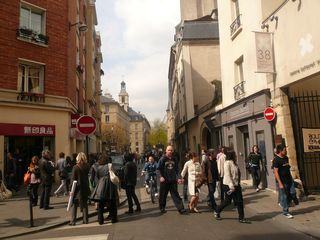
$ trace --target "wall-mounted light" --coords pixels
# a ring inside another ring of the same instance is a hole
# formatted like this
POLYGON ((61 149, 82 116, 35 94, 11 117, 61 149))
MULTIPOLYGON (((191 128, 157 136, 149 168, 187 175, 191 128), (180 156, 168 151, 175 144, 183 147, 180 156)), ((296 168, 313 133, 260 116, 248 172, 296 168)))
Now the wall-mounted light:
POLYGON ((265 29, 265 27, 268 33, 269 30, 269 25, 265 23, 261 25, 261 29, 265 29))
POLYGON ((71 29, 71 27, 76 26, 77 26, 79 31, 82 32, 86 32, 88 30, 88 26, 85 24, 81 22, 79 22, 72 24, 69 22, 69 32, 71 29))

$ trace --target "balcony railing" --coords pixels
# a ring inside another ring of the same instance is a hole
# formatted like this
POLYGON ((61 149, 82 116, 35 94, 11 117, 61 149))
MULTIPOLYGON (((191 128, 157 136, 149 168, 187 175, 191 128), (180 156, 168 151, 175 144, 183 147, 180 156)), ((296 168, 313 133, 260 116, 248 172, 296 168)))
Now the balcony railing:
POLYGON ((18 93, 17 100, 25 101, 36 102, 45 102, 45 95, 40 93, 23 92, 19 92, 21 93, 18 93))
POLYGON ((244 97, 245 95, 245 89, 244 84, 245 86, 245 81, 243 81, 233 87, 234 91, 234 99, 237 100, 238 100, 244 97))
POLYGON ((47 45, 48 45, 48 43, 49 37, 45 36, 45 35, 34 32, 32 29, 20 28, 21 29, 17 29, 16 36, 20 38, 26 39, 32 42, 41 43, 47 45))
POLYGON ((240 16, 242 15, 239 15, 233 22, 230 26, 231 37, 236 31, 238 30, 236 29, 239 29, 241 25, 240 16))

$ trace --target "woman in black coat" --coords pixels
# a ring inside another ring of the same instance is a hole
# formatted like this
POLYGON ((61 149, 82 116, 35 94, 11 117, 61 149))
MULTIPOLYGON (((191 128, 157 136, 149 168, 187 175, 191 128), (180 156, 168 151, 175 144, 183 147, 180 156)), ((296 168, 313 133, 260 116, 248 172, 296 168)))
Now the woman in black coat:
POLYGON ((112 183, 110 177, 109 171, 111 170, 111 163, 107 164, 108 160, 109 159, 107 155, 102 154, 98 160, 98 166, 96 170, 96 177, 98 181, 96 186, 91 196, 91 200, 98 202, 98 221, 101 226, 104 222, 104 218, 103 213, 104 213, 104 209, 108 204, 109 214, 106 220, 111 220, 112 223, 116 223, 118 221, 117 216, 117 202, 119 198, 118 193, 118 189, 117 191, 118 186, 112 183))
POLYGON ((86 155, 82 152, 81 152, 77 155, 76 160, 76 165, 73 166, 72 172, 71 181, 77 181, 77 183, 75 191, 73 195, 72 217, 69 225, 75 225, 76 223, 77 213, 77 209, 80 205, 80 210, 82 211, 83 217, 83 222, 84 224, 88 224, 88 197, 90 193, 88 176, 89 170, 90 169, 88 164, 87 161, 86 155))

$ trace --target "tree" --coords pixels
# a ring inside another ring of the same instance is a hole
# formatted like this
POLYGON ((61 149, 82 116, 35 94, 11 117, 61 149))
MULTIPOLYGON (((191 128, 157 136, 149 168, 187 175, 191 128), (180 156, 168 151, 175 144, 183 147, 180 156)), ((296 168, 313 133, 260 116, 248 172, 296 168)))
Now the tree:
POLYGON ((155 119, 152 125, 150 133, 149 140, 148 144, 152 146, 157 146, 161 145, 163 147, 167 145, 167 128, 165 123, 164 123, 159 119, 155 119))

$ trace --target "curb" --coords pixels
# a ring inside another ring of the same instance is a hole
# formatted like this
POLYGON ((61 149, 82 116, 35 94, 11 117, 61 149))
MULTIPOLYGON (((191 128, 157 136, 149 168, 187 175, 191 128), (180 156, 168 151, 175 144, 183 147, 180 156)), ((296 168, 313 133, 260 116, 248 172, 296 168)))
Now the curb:
MULTIPOLYGON (((65 220, 65 221, 58 223, 56 223, 46 227, 45 225, 43 228, 32 230, 22 233, 12 235, 1 237, 0 236, 0 240, 3 239, 7 239, 16 237, 20 237, 26 235, 37 233, 52 229, 68 224, 71 221, 69 220, 65 220)), ((97 211, 95 210, 88 214, 88 218, 90 218, 96 216, 97 216, 97 211)), ((123 206, 127 200, 127 198, 125 198, 121 203, 120 201, 119 207, 123 206)), ((76 221, 77 220, 78 221, 82 219, 82 215, 81 217, 77 217, 76 221)), ((31 229, 30 226, 29 229, 31 229)))

